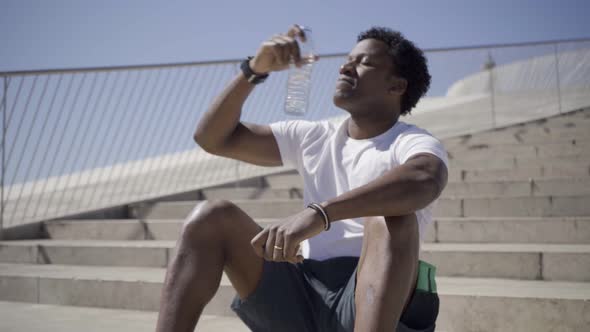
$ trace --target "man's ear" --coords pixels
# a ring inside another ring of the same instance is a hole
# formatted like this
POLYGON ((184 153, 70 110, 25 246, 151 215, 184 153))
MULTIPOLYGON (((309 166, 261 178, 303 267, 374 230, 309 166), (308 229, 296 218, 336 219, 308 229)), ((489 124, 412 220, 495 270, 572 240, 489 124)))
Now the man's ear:
POLYGON ((401 77, 398 77, 394 76, 393 78, 392 76, 392 81, 390 89, 390 93, 399 95, 403 95, 406 91, 408 83, 406 79, 401 77))

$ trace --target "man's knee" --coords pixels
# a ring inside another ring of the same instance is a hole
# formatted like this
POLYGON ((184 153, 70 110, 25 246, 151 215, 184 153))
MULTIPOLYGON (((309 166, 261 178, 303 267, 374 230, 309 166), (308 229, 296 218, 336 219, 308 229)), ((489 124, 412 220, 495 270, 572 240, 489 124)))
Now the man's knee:
POLYGON ((193 239, 198 236, 200 237, 205 236, 216 237, 222 234, 225 228, 225 224, 234 216, 239 208, 231 202, 226 200, 207 200, 198 203, 189 214, 184 221, 181 232, 181 239, 193 239))

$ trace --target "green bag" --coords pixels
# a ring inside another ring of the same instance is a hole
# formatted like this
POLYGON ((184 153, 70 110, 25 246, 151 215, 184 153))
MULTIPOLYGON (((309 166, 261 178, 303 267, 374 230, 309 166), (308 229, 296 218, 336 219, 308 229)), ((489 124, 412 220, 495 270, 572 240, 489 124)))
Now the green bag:
POLYGON ((421 290, 425 292, 432 293, 437 293, 436 283, 435 279, 436 267, 433 265, 423 261, 419 260, 418 274, 417 281, 416 289, 421 290))

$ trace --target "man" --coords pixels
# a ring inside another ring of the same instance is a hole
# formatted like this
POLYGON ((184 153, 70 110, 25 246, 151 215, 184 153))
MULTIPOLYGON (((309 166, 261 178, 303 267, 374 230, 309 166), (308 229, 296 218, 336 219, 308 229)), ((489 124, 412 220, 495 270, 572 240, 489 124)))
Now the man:
POLYGON ((256 55, 242 64, 242 71, 217 98, 201 119, 194 136, 196 142, 209 153, 264 166, 292 165, 303 176, 305 209, 263 230, 248 215, 229 201, 205 202, 197 206, 186 219, 177 246, 177 253, 169 267, 162 295, 157 331, 193 331, 204 306, 214 297, 224 270, 238 294, 231 307, 252 331, 433 331, 438 311, 438 299, 433 278, 434 268, 418 259, 420 233, 431 220, 432 203, 438 198, 447 181, 447 156, 440 142, 424 130, 398 121, 399 116, 409 112, 429 87, 430 78, 423 53, 399 33, 385 28, 373 28, 359 35, 357 43, 342 66, 333 99, 336 106, 351 114, 339 127, 326 122, 284 121, 263 125, 239 122, 241 108, 250 93, 269 73, 286 69, 293 60, 299 67, 302 63, 296 38, 305 39, 301 29, 294 25, 286 35, 277 35, 262 44, 256 55))

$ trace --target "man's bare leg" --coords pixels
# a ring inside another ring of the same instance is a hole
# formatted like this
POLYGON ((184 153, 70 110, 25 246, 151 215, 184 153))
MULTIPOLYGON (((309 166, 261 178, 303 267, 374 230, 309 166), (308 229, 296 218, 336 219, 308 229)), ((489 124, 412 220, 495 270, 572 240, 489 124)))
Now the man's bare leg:
POLYGON ((162 293, 157 328, 157 332, 192 332, 206 304, 212 299, 219 287, 224 269, 241 299, 245 298, 254 291, 262 275, 263 259, 257 256, 250 244, 251 239, 262 229, 249 216, 231 202, 225 201, 206 201, 197 206, 186 219, 176 249, 175 256, 169 265, 162 293))
POLYGON ((363 246, 358 268, 355 301, 356 314, 354 332, 387 332, 395 331, 398 322, 403 311, 409 300, 416 283, 419 254, 419 244, 418 225, 415 214, 404 216, 380 218, 369 218, 365 220, 363 246))

